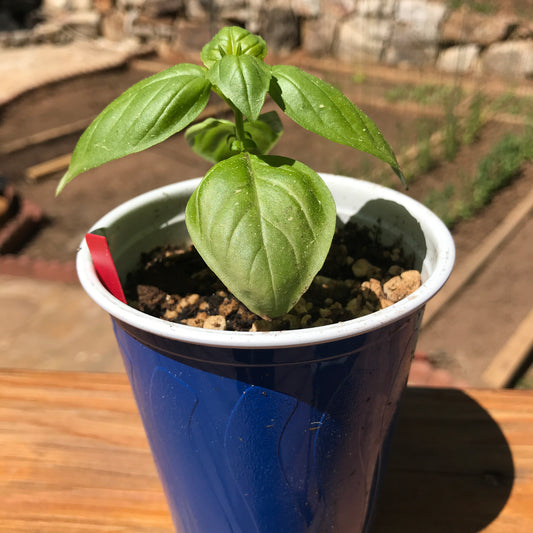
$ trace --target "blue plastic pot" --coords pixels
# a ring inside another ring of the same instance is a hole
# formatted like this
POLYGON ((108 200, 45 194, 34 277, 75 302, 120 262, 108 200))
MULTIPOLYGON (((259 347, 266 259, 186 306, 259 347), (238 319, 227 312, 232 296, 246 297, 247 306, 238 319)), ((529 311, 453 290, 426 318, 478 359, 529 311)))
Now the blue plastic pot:
MULTIPOLYGON (((423 277, 423 286, 403 301, 364 318, 307 330, 260 333, 239 333, 198 329, 153 318, 131 308, 111 296, 96 277, 86 246, 82 245, 77 261, 80 280, 91 297, 112 316, 116 335, 177 531, 185 533, 368 533, 398 406, 406 382, 425 303, 441 288, 450 273, 455 255, 452 238, 440 220, 423 206, 402 194, 355 179, 324 175, 336 201, 341 222, 356 216, 368 225, 380 220, 384 240, 395 241, 401 236, 408 252, 415 255, 423 277)), ((94 227, 105 227, 120 275, 125 276, 142 253, 159 244, 187 240, 183 217, 186 202, 199 180, 191 180, 150 192, 120 206, 101 219, 94 227)))

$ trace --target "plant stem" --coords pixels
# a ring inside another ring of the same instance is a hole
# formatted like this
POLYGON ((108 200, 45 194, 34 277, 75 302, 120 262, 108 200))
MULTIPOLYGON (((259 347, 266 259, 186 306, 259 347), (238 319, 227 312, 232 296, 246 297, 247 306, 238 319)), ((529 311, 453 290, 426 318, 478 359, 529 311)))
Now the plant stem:
POLYGON ((237 139, 242 145, 244 148, 245 137, 244 124, 244 120, 243 115, 237 108, 233 108, 235 118, 235 122, 237 139))

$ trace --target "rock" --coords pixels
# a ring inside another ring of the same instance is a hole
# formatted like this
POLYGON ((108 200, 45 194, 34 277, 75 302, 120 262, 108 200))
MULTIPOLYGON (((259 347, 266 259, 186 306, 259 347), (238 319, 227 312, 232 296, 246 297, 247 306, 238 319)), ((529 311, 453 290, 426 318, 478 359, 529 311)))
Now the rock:
POLYGON ((290 0, 289 5, 296 16, 310 18, 317 17, 321 12, 321 0, 290 0))
POLYGON ((356 11, 359 15, 367 17, 375 17, 379 18, 386 17, 391 17, 394 13, 397 2, 396 0, 358 0, 356 7, 356 11))
POLYGON ((491 16, 472 11, 466 4, 456 10, 452 11, 442 26, 440 40, 441 42, 464 43, 475 43, 481 46, 486 46, 496 42, 505 40, 518 25, 517 17, 506 15, 491 16))
POLYGON ((510 37, 513 39, 533 39, 533 21, 521 21, 516 28, 512 33, 510 37))
POLYGON ((404 0, 399 2, 396 10, 393 29, 384 58, 387 63, 394 64, 404 63, 418 65, 433 63, 437 54, 437 40, 439 33, 439 28, 445 16, 447 8, 445 4, 435 3, 429 3, 422 0, 404 0))
POLYGON ((517 28, 518 22, 515 17, 502 15, 495 17, 489 17, 482 23, 476 26, 473 30, 470 40, 481 46, 487 46, 496 42, 506 40, 511 33, 517 28))
POLYGON ((420 273, 415 270, 408 270, 399 275, 392 278, 383 285, 383 291, 386 298, 392 302, 397 302, 411 294, 421 286, 421 280, 420 273))
POLYGON ((480 23, 481 14, 471 11, 465 3, 458 9, 451 11, 442 24, 440 34, 440 41, 446 43, 461 43, 468 42, 476 25, 480 23))
POLYGON ((439 28, 447 12, 447 8, 445 4, 429 2, 422 0, 403 0, 398 3, 396 12, 394 17, 395 21, 395 35, 392 37, 399 42, 405 41, 428 42, 435 42, 439 34, 439 28))
POLYGON ((321 317, 312 323, 312 327, 319 327, 329 325, 333 323, 332 319, 327 318, 323 318, 321 317))
POLYGON ((219 306, 219 315, 226 317, 233 313, 237 311, 239 307, 239 302, 235 299, 230 299, 227 296, 219 306))
POLYGON ((273 329, 271 320, 269 321, 261 319, 262 320, 256 320, 252 325, 249 331, 252 332, 267 332, 272 330, 273 329))
POLYGON ((71 10, 76 11, 87 11, 92 9, 94 0, 70 0, 69 2, 69 6, 71 10))
POLYGON ((150 17, 155 17, 174 16, 181 11, 184 10, 184 0, 146 0, 143 8, 143 12, 150 17))
POLYGON ((125 12, 116 10, 115 9, 102 17, 101 30, 102 36, 107 39, 114 42, 121 42, 127 35, 127 16, 125 12))
POLYGON ((438 48, 435 44, 416 42, 413 41, 400 43, 396 42, 387 47, 383 55, 383 61, 390 65, 408 65, 425 66, 434 64, 436 58, 438 54, 438 48))
POLYGON ((43 0, 41 7, 44 11, 51 11, 66 10, 70 4, 70 0, 43 0))
POLYGON ((100 2, 103 0, 43 0, 41 5, 41 9, 46 12, 49 11, 86 11, 91 10, 96 2, 100 2))
POLYGON ((362 302, 362 298, 359 294, 357 298, 353 298, 347 303, 346 308, 347 312, 349 312, 352 316, 357 317, 360 312, 361 311, 363 306, 362 302))
POLYGON ((300 43, 300 39, 299 22, 298 18, 291 9, 275 7, 261 10, 259 20, 259 27, 258 31, 268 44, 270 50, 278 52, 285 52, 290 51, 298 47, 300 43))
POLYGON ((533 41, 509 41, 501 43, 496 43, 490 46, 481 57, 482 72, 496 74, 516 78, 527 78, 533 76, 533 41))
POLYGON ((224 316, 220 315, 208 316, 203 323, 203 329, 226 330, 226 320, 224 316))
POLYGON ((185 15, 187 20, 198 20, 207 21, 209 18, 209 14, 206 8, 203 4, 202 0, 188 0, 185 4, 185 15))
POLYGON ((152 310, 162 302, 166 297, 166 293, 158 288, 154 286, 148 285, 138 285, 137 290, 138 299, 143 302, 143 306, 148 310, 152 310))
POLYGON ((352 265, 352 272, 355 278, 369 278, 379 276, 381 272, 379 268, 371 264, 367 259, 362 258, 355 261, 352 265))
POLYGON ((341 59, 345 61, 362 60, 379 61, 384 51, 384 44, 388 39, 392 30, 392 21, 384 19, 362 17, 358 15, 350 18, 341 24, 339 29, 338 40, 336 47, 336 55, 341 59))
POLYGON ((393 301, 389 298, 384 291, 384 288, 378 280, 371 278, 370 280, 362 283, 361 288, 369 290, 373 294, 375 298, 379 302, 379 306, 375 307, 371 305, 372 301, 367 300, 365 305, 369 311, 373 312, 382 308, 382 309, 392 305, 393 301))
POLYGON ((255 9, 244 0, 213 0, 212 3, 208 2, 201 2, 206 12, 213 20, 217 19, 238 21, 244 23, 250 19, 250 13, 255 9))
POLYGON ((102 14, 106 14, 110 12, 113 8, 114 4, 114 0, 93 0, 93 4, 95 9, 100 13, 102 14))
POLYGON ((126 10, 131 9, 138 9, 143 7, 146 1, 147 0, 116 0, 116 2, 117 8, 126 10))
MULTIPOLYGON (((174 33, 174 22, 172 18, 156 18, 141 14, 131 23, 131 34, 135 37, 142 41, 164 40, 168 41, 172 40, 174 33)), ((128 28, 130 25, 127 24, 128 28)))
POLYGON ((174 309, 166 309, 163 315, 163 319, 170 321, 174 321, 178 316, 178 312, 174 309))
POLYGON ((321 11, 323 15, 326 14, 331 17, 337 20, 345 19, 349 15, 355 13, 357 8, 358 0, 322 0, 322 7, 321 11))
MULTIPOLYGON (((212 0, 212 4, 215 9, 219 10, 220 14, 223 14, 223 10, 227 9, 228 10, 233 10, 237 8, 242 8, 247 6, 248 4, 247 0, 212 0)), ((204 5, 207 5, 211 2, 203 2, 204 5)))
POLYGON ((304 51, 312 55, 319 56, 332 54, 335 47, 335 43, 336 37, 338 20, 325 13, 322 17, 314 19, 305 19, 302 21, 301 34, 301 45, 304 51))
POLYGON ((393 277, 401 274, 404 270, 401 266, 397 265, 393 265, 387 270, 387 274, 391 277, 393 277))
POLYGON ((204 325, 207 318, 208 318, 206 313, 199 313, 197 316, 183 320, 180 322, 182 323, 189 326, 202 328, 204 325))
POLYGON ((180 304, 182 308, 191 307, 197 306, 200 300, 200 295, 196 293, 192 293, 181 299, 180 304))
POLYGON ((479 47, 474 44, 463 45, 453 46, 442 51, 439 55, 437 59, 436 65, 438 69, 447 72, 464 72, 477 70, 479 62, 479 47))
POLYGON ((209 25, 200 20, 189 20, 179 19, 174 28, 174 44, 176 48, 200 51, 203 47, 212 37, 210 27, 209 25))

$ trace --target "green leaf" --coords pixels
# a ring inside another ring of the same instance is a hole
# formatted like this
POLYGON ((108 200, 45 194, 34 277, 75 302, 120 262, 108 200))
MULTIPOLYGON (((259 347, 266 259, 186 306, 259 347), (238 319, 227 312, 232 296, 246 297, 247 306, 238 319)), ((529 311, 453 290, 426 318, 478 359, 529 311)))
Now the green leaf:
POLYGON ((275 145, 283 133, 283 126, 276 111, 272 111, 260 115, 258 120, 253 122, 245 121, 244 126, 245 133, 247 134, 256 146, 256 151, 251 152, 260 155, 267 155, 275 145))
POLYGON ((227 120, 222 120, 209 118, 204 121, 189 127, 185 133, 185 139, 194 152, 211 162, 217 162, 228 158, 239 153, 232 148, 232 142, 236 137, 235 125, 231 122, 227 120))
POLYGON ((226 55, 250 55, 262 60, 266 57, 267 49, 266 43, 260 36, 252 34, 248 31, 240 27, 232 26, 234 27, 224 27, 214 36, 212 40, 203 47, 201 54, 201 58, 205 66, 209 68, 226 55))
POLYGON ((394 153, 373 121, 360 110, 339 90, 320 79, 293 66, 278 65, 272 67, 272 80, 269 92, 273 99, 287 115, 302 127, 332 141, 372 154, 389 164, 405 185, 404 178, 394 153))
MULTIPOLYGON (((194 152, 208 160, 215 163, 228 158, 242 151, 235 148, 236 130, 234 124, 227 120, 209 118, 188 128, 185 134, 185 139, 194 152)), ((275 112, 269 112, 260 116, 258 120, 253 122, 246 121, 244 124, 246 151, 260 155, 268 154, 280 137, 283 129, 281 121, 275 112)))
POLYGON ((192 240, 207 264, 234 295, 252 311, 263 317, 281 316, 292 308, 309 285, 323 263, 330 247, 336 223, 336 210, 334 201, 328 188, 318 174, 301 163, 287 158, 272 156, 258 156, 242 153, 217 164, 209 171, 189 200, 186 211, 186 223, 192 240))
POLYGON ((250 55, 226 55, 212 66, 209 71, 210 81, 215 85, 225 98, 250 120, 257 120, 264 104, 266 95, 269 88, 271 76, 270 68, 259 59, 250 55))
POLYGON ((74 151, 68 171, 63 177, 57 189, 58 194, 76 175, 115 159, 141 151, 163 141, 186 126, 195 119, 207 104, 211 85, 205 75, 206 68, 190 64, 182 64, 170 68, 135 84, 104 109, 81 136, 74 151))

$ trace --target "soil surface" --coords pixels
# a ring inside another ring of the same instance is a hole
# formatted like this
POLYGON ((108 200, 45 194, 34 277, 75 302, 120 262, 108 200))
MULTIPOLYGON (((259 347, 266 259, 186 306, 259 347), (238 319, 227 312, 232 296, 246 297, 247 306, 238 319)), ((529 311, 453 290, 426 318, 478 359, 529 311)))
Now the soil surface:
POLYGON ((250 311, 235 298, 210 270, 193 247, 186 249, 171 247, 158 248, 142 257, 140 268, 129 276, 125 289, 128 303, 139 310, 162 319, 202 328, 235 331, 276 331, 321 326, 361 317, 387 307, 413 293, 421 285, 420 272, 413 270, 415 259, 403 256, 401 243, 387 247, 380 245, 380 228, 361 228, 351 221, 337 229, 326 261, 309 288, 289 313, 271 320, 264 319, 250 311))
MULTIPOLYGON (((28 257, 70 261, 88 228, 108 210, 138 194, 173 182, 203 175, 210 165, 190 152, 181 134, 146 151, 92 170, 69 185, 57 200, 53 195, 62 170, 31 182, 25 178, 25 172, 31 166, 71 152, 81 131, 0 154, 0 173, 8 177, 19 193, 38 204, 47 215, 47 224, 20 252, 28 257)), ((437 362, 467 379, 471 384, 478 384, 480 373, 530 309, 531 255, 532 230, 529 222, 475 281, 475 287, 470 287, 422 333, 419 347, 437 362)), ((92 117, 128 86, 152 73, 140 68, 128 67, 86 76, 37 89, 0 108, 0 147, 28 139, 32 135, 92 117)), ((375 121, 398 154, 419 139, 421 116, 432 132, 444 124, 445 116, 442 106, 426 106, 410 102, 391 103, 384 97, 389 89, 401 83, 456 83, 457 79, 439 73, 385 69, 381 67, 363 70, 355 82, 352 67, 311 62, 309 66, 306 58, 297 58, 309 70, 338 85, 375 121)), ((380 162, 345 147, 335 145, 305 131, 284 118, 285 133, 273 152, 298 159, 319 171, 362 177, 388 172, 380 162)), ((423 201, 431 189, 445 184, 460 187, 464 176, 474 171, 478 162, 505 133, 523 128, 519 121, 491 120, 481 131, 479 138, 474 144, 461 148, 454 162, 444 162, 412 183, 406 194, 423 201)), ((498 226, 508 213, 533 187, 533 165, 530 164, 473 219, 456 225, 453 232, 457 247, 457 265, 492 231, 498 226)), ((500 80, 464 79, 465 85, 471 87, 487 86, 496 92, 513 91, 517 86, 500 80)), ((275 109, 274 104, 268 103, 266 109, 275 109)), ((394 175, 390 172, 390 183, 394 184, 394 175)))

